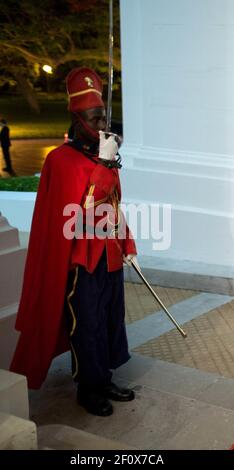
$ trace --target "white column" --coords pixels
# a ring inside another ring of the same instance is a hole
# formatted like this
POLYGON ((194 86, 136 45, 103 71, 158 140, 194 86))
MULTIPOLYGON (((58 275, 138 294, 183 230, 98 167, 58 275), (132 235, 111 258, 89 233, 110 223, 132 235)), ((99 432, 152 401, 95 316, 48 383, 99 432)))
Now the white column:
POLYGON ((122 151, 124 163, 122 174, 123 190, 126 202, 172 204, 172 246, 166 251, 152 251, 152 240, 137 240, 140 254, 153 255, 181 260, 189 260, 219 265, 230 266, 234 264, 234 25, 234 1, 228 0, 121 0, 121 25, 124 144, 122 151))
POLYGON ((143 98, 142 89, 142 71, 140 66, 142 59, 142 38, 141 32, 142 28, 141 9, 141 1, 137 0, 133 2, 124 2, 120 9, 121 21, 121 37, 123 42, 121 50, 122 76, 122 92, 124 105, 123 109, 124 141, 129 145, 128 154, 128 165, 131 165, 131 154, 133 158, 142 144, 143 132, 143 125, 142 102, 143 98))

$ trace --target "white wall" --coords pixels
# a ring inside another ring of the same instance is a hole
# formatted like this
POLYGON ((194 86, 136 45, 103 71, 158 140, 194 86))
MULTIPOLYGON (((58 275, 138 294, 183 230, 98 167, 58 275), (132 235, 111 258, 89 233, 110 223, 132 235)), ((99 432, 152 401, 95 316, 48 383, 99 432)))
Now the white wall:
POLYGON ((4 217, 6 217, 8 221, 11 226, 16 228, 20 231, 26 232, 30 232, 32 218, 35 202, 36 196, 36 192, 29 192, 7 191, 0 191, 0 211, 4 217))
POLYGON ((234 262, 234 26, 234 1, 227 0, 121 0, 122 83, 123 91, 124 143, 122 151, 125 169, 122 174, 123 192, 127 201, 172 203, 172 247, 165 252, 152 252, 151 241, 138 242, 139 253, 231 266, 234 262))

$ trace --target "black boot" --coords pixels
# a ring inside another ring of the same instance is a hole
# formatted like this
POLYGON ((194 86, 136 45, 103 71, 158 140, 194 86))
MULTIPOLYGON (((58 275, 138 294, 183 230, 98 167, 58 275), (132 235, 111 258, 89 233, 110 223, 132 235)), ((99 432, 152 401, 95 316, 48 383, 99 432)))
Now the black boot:
POLYGON ((113 412, 113 408, 111 403, 110 402, 100 391, 96 390, 82 389, 82 388, 78 386, 77 395, 77 402, 82 406, 90 413, 94 415, 101 416, 110 416, 113 412))
POLYGON ((116 401, 123 401, 121 402, 131 401, 135 398, 135 394, 133 390, 126 388, 121 388, 112 382, 106 386, 104 390, 104 396, 105 396, 110 399, 116 401))

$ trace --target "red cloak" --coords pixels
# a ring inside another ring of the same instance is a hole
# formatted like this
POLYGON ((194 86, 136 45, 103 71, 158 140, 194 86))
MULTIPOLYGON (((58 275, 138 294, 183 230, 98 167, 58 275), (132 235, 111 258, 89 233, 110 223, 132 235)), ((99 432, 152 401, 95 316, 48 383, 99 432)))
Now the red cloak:
POLYGON ((33 217, 27 259, 25 269, 23 289, 15 328, 21 332, 11 365, 9 370, 27 376, 29 388, 39 388, 45 379, 52 360, 56 356, 69 349, 69 345, 63 318, 63 309, 69 263, 72 246, 72 240, 68 240, 64 237, 62 228, 66 220, 63 214, 64 206, 70 203, 80 204, 89 180, 90 172, 84 164, 86 158, 80 153, 68 146, 62 145, 48 155, 42 171, 33 217))

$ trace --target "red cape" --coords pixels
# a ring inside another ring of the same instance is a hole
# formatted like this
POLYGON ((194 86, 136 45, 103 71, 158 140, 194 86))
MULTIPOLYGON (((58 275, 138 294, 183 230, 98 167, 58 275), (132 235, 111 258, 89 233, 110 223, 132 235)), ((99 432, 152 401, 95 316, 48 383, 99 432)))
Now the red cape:
POLYGON ((87 158, 77 151, 66 145, 62 145, 48 155, 43 168, 33 216, 27 259, 25 269, 23 289, 16 323, 16 327, 21 333, 11 365, 9 370, 27 376, 29 388, 39 388, 45 379, 52 360, 56 356, 69 349, 69 345, 63 315, 64 299, 72 244, 72 240, 66 240, 63 235, 63 226, 67 218, 63 216, 64 206, 70 203, 80 204, 88 184, 90 174, 83 162, 87 158))

